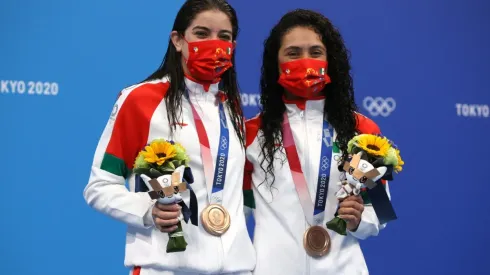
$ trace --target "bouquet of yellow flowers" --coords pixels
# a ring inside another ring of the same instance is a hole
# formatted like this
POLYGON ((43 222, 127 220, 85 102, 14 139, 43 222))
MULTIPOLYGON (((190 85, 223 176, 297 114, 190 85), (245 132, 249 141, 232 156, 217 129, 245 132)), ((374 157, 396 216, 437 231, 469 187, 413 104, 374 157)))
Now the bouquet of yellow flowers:
MULTIPOLYGON (((182 208, 184 219, 186 224, 190 217, 193 224, 197 226, 197 200, 193 191, 189 184, 193 182, 193 177, 189 165, 189 158, 184 147, 180 144, 162 139, 155 139, 142 150, 139 153, 135 161, 133 171, 136 175, 137 185, 143 181, 149 192, 150 197, 163 204, 179 204, 182 208), (185 204, 180 193, 189 190, 191 199, 190 204, 190 209, 185 204)), ((181 221, 179 221, 177 230, 169 234, 169 240, 167 244, 167 253, 185 251, 187 246, 182 229, 181 221)))
MULTIPOLYGON (((349 141, 347 151, 349 158, 339 165, 339 170, 345 172, 345 179, 337 184, 340 188, 335 194, 338 199, 342 200, 352 195, 362 195, 365 204, 371 204, 376 213, 381 224, 396 219, 396 215, 393 209, 389 198, 380 180, 393 180, 392 172, 400 172, 404 163, 400 156, 400 152, 396 146, 389 140, 385 137, 379 135, 365 134, 361 134, 356 136, 349 141)), ((328 228, 342 235, 346 235, 346 222, 336 213, 334 218, 326 224, 328 228)))

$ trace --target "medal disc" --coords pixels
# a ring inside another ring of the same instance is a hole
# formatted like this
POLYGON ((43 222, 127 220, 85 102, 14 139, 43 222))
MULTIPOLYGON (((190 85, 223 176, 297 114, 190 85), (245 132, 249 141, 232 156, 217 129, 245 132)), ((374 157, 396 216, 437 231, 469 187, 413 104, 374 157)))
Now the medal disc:
POLYGON ((228 229, 230 225, 230 216, 226 209, 222 206, 218 204, 211 204, 205 208, 201 214, 201 221, 205 230, 211 235, 220 236, 225 233, 228 229))
POLYGON ((320 226, 312 226, 305 231, 304 236, 303 243, 306 251, 310 256, 315 257, 321 257, 325 255, 329 251, 330 245, 330 237, 326 229, 320 226))

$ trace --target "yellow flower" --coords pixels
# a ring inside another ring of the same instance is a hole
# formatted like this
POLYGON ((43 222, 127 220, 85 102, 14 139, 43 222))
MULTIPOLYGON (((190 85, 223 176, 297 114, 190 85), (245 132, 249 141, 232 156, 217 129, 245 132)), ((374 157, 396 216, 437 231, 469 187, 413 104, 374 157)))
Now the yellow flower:
POLYGON ((404 161, 401 158, 399 150, 396 149, 395 152, 396 150, 396 154, 398 162, 399 163, 395 166, 394 170, 397 172, 403 171, 402 170, 402 166, 404 165, 404 161))
POLYGON ((166 161, 176 155, 176 151, 174 146, 170 143, 166 141, 162 140, 156 140, 151 142, 149 146, 146 146, 144 151, 142 153, 146 162, 151 163, 155 163, 158 165, 162 165, 166 161))
POLYGON ((355 146, 358 147, 363 150, 367 153, 371 155, 385 157, 388 153, 388 151, 391 147, 389 140, 384 137, 380 137, 375 135, 366 134, 358 135, 355 146))

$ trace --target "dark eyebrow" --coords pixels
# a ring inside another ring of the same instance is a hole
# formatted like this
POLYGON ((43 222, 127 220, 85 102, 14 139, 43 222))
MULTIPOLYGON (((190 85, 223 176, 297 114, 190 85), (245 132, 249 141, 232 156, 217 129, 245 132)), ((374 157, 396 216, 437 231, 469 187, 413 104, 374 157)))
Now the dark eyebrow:
POLYGON ((320 50, 325 51, 325 48, 324 47, 319 45, 314 45, 316 46, 313 46, 309 49, 314 50, 320 50))
POLYGON ((195 30, 201 30, 210 32, 211 30, 209 28, 201 26, 196 26, 192 29, 195 30))
POLYGON ((293 50, 300 51, 301 49, 301 47, 295 46, 291 46, 287 47, 285 50, 284 48, 285 52, 287 50, 293 50))
MULTIPOLYGON (((191 30, 200 30, 210 32, 212 31, 208 28, 203 26, 196 26, 191 30)), ((230 35, 231 36, 232 36, 232 32, 228 30, 221 30, 220 33, 225 33, 230 35)))
MULTIPOLYGON (((313 50, 321 50, 325 51, 325 48, 323 46, 317 45, 315 45, 311 47, 308 49, 313 50)), ((290 46, 285 49, 286 50, 293 50, 298 51, 302 50, 302 48, 297 46, 290 46)))

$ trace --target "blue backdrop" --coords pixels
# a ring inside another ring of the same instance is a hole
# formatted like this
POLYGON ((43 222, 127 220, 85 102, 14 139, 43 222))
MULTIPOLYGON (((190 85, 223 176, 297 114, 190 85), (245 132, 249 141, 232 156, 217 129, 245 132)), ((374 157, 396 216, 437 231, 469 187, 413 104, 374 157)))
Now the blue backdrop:
MULTIPOLYGON (((490 58, 490 31, 489 2, 475 0, 347 1, 285 0, 281 1, 231 0, 239 15, 241 33, 238 39, 237 65, 246 114, 249 118, 257 112, 259 67, 263 41, 273 24, 287 11, 298 7, 315 9, 330 17, 340 29, 351 51, 357 102, 362 112, 376 121, 387 136, 396 141, 406 162, 405 169, 391 185, 393 200, 399 219, 389 224, 380 236, 361 242, 371 274, 489 274, 487 260, 490 238, 487 232, 490 222, 488 198, 489 136, 490 132, 488 79, 490 58)), ((83 200, 82 191, 87 182, 94 150, 118 92, 123 88, 145 78, 158 66, 164 53, 173 19, 183 0, 161 1, 79 1, 57 0, 45 1, 5 0, 0 3, 0 129, 2 188, 0 199, 2 222, 0 229, 1 273, 21 275, 56 274, 128 274, 123 266, 125 226, 90 209, 83 200)))

